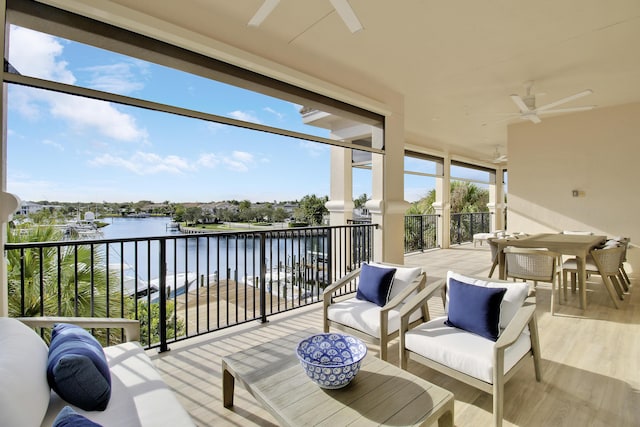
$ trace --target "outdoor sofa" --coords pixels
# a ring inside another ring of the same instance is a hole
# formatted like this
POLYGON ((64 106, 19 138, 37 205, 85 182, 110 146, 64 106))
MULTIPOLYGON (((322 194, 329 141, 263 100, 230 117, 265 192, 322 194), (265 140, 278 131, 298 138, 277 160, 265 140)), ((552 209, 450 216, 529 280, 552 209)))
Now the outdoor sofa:
POLYGON ((138 321, 125 319, 67 318, 14 318, 0 317, 0 375, 3 384, 0 390, 0 424, 25 427, 51 426, 66 405, 73 409, 72 416, 57 425, 87 425, 81 423, 75 424, 75 420, 84 417, 102 426, 134 427, 153 426, 194 426, 193 421, 163 380, 138 342, 140 329, 138 321), (50 355, 49 348, 33 328, 51 327, 57 323, 73 324, 86 328, 120 328, 125 330, 126 342, 103 348, 110 375, 110 396, 104 410, 83 410, 66 402, 50 388, 47 379, 47 366, 50 355))

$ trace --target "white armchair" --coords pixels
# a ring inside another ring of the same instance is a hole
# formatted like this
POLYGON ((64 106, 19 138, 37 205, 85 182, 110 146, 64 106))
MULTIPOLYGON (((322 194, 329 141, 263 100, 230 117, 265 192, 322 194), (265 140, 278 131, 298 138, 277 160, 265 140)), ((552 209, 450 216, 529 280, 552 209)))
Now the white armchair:
POLYGON ((411 359, 493 395, 493 418, 495 426, 501 426, 503 417, 504 384, 529 360, 533 358, 536 380, 541 380, 539 343, 535 312, 535 303, 528 298, 528 285, 520 282, 493 281, 465 276, 449 272, 446 281, 429 285, 401 309, 400 344, 400 365, 404 370, 411 359), (412 314, 446 284, 447 292, 446 315, 411 328, 410 320, 412 314), (495 340, 478 334, 486 331, 471 331, 459 328, 467 322, 474 328, 485 320, 497 335, 495 340), (488 295, 488 307, 478 310, 484 297, 479 298, 477 292, 488 295), (483 320, 475 318, 459 319, 458 315, 467 316, 471 313, 479 313, 483 320), (475 293, 462 296, 469 289, 475 293), (458 326, 450 326, 453 320, 458 326), (453 311, 457 312, 455 320, 453 311), (496 303, 499 307, 496 313, 496 303))
MULTIPOLYGON (((386 303, 380 305, 364 299, 358 299, 355 295, 340 297, 339 295, 360 286, 360 278, 362 267, 355 270, 332 284, 325 289, 323 295, 323 315, 324 331, 328 333, 331 327, 353 334, 380 346, 380 358, 386 361, 388 342, 397 337, 400 324, 400 311, 406 301, 425 287, 426 276, 421 267, 405 267, 391 264, 369 263, 370 266, 396 269, 386 303)), ((413 312, 408 321, 413 324, 418 324, 429 318, 428 308, 425 303, 420 309, 413 312)))

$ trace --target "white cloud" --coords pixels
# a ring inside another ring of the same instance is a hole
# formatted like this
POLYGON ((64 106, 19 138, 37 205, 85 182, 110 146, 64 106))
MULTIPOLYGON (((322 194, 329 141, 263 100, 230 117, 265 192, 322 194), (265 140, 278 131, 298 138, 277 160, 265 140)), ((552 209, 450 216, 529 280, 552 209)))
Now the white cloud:
POLYGON ((64 147, 60 144, 56 142, 46 139, 41 142, 45 145, 51 146, 60 151, 64 151, 64 147))
POLYGON ((266 106, 263 110, 275 116, 276 116, 277 119, 281 121, 282 120, 285 118, 285 114, 279 112, 271 108, 267 107, 266 106))
POLYGON ((200 166, 202 166, 208 168, 213 168, 219 164, 220 162, 219 158, 214 154, 212 153, 203 153, 205 154, 201 154, 196 163, 200 166))
POLYGON ((254 155, 248 152, 238 151, 234 151, 232 154, 232 158, 238 161, 240 161, 246 163, 252 163, 254 160, 254 155))
POLYGON ((301 141, 299 143, 300 147, 306 151, 309 156, 313 157, 317 157, 323 154, 327 149, 328 151, 328 146, 323 144, 310 141, 301 141))
POLYGON ((226 125, 222 124, 223 123, 211 122, 207 122, 207 128, 210 132, 215 133, 226 128, 226 125))
POLYGON ((12 26, 10 41, 9 62, 22 74, 69 84, 73 84, 77 81, 72 73, 67 68, 68 63, 57 59, 63 52, 63 46, 57 39, 52 36, 20 27, 12 26))
POLYGON ((123 62, 107 65, 100 65, 83 68, 82 71, 88 71, 91 75, 88 83, 89 87, 99 90, 121 94, 127 94, 143 89, 144 83, 137 79, 137 74, 132 71, 133 66, 144 71, 145 64, 139 61, 134 63, 129 63, 123 62))
POLYGON ((78 131, 91 130, 95 129, 100 133, 108 137, 123 141, 146 141, 148 135, 146 130, 138 127, 133 116, 121 112, 112 104, 108 102, 85 98, 56 94, 47 94, 57 96, 49 96, 50 111, 53 116, 67 120, 72 127, 78 131))
MULTIPOLYGON (((76 131, 96 132, 116 140, 145 142, 148 136, 146 130, 138 126, 134 117, 121 111, 112 103, 24 87, 12 87, 10 106, 24 116, 33 119, 40 119, 46 110, 55 118, 65 120, 76 131)), ((52 36, 19 27, 12 27, 10 43, 10 63, 23 74, 75 85, 76 78, 68 68, 68 63, 61 59, 64 47, 60 41, 52 36)), ((117 84, 111 80, 112 85, 117 84)))
POLYGON ((261 124, 260 120, 254 115, 250 112, 246 112, 237 110, 229 113, 231 117, 236 119, 253 123, 261 124))
POLYGON ((109 154, 105 154, 97 157, 90 161, 90 164, 94 166, 106 166, 115 167, 127 170, 138 175, 151 175, 159 173, 181 174, 189 171, 196 170, 195 166, 190 164, 188 160, 182 157, 174 155, 170 155, 163 157, 155 153, 144 152, 138 151, 129 158, 120 157, 109 154))
POLYGON ((223 157, 222 162, 226 165, 228 169, 237 172, 248 172, 250 168, 255 162, 253 154, 247 152, 239 151, 235 151, 229 156, 223 157))

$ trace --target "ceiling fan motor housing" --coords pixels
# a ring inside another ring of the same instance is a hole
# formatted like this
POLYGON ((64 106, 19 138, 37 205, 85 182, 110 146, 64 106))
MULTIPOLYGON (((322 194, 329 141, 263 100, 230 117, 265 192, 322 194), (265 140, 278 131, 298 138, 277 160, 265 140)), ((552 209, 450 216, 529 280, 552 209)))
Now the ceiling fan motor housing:
POLYGON ((531 110, 535 110, 535 95, 528 95, 522 98, 526 106, 531 110))

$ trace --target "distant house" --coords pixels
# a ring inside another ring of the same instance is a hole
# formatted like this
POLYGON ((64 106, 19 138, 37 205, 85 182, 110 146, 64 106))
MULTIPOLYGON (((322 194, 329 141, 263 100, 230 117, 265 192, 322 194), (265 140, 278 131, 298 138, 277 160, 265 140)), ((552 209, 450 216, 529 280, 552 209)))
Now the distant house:
POLYGON ((22 215, 27 216, 31 214, 33 214, 42 210, 45 209, 45 206, 37 203, 27 201, 23 201, 19 209, 16 213, 18 215, 22 215))
POLYGON ((284 209, 288 214, 293 215, 295 211, 299 206, 298 204, 290 203, 283 203, 278 205, 278 207, 280 207, 284 209))

